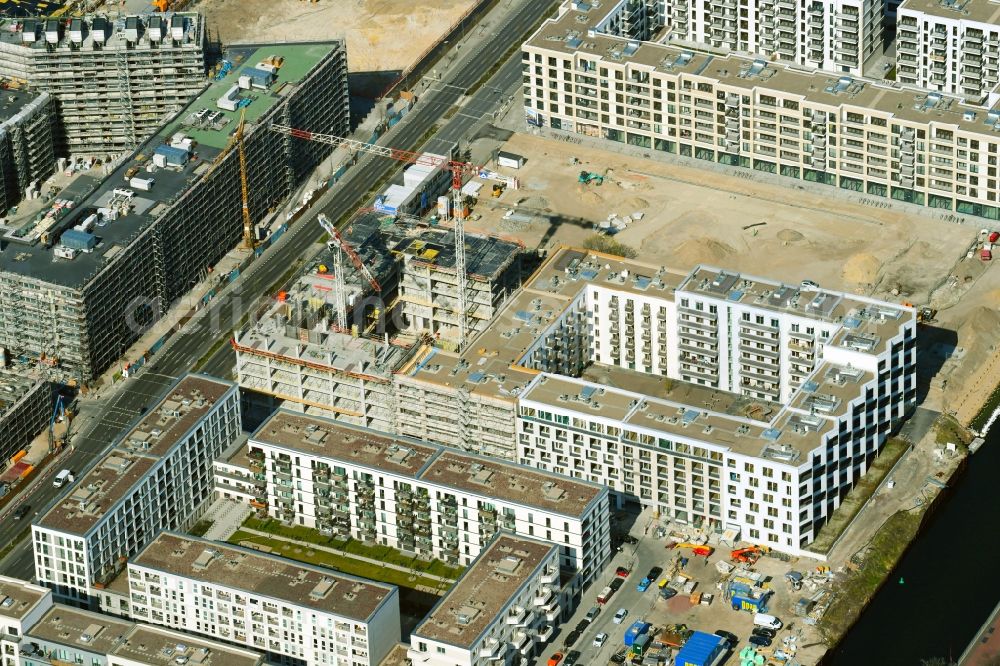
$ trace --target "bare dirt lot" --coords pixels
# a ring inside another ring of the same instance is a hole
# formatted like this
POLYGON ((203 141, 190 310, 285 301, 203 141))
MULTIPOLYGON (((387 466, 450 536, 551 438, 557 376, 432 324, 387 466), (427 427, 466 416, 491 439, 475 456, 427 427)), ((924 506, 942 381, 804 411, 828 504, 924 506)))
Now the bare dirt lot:
POLYGON ((433 43, 463 14, 476 4, 476 0, 433 0, 429 2, 417 3, 400 0, 319 0, 315 3, 304 0, 202 0, 191 8, 205 14, 210 31, 224 43, 236 42, 299 41, 320 40, 346 37, 349 69, 353 72, 403 70, 433 43))
POLYGON ((1000 377, 1000 364, 992 366, 994 334, 1000 324, 1000 273, 990 263, 964 257, 980 230, 885 208, 878 208, 796 188, 790 179, 787 188, 713 171, 654 161, 523 134, 515 134, 502 148, 526 156, 526 165, 516 172, 522 189, 505 191, 499 199, 484 197, 475 212, 483 216, 473 226, 521 238, 529 248, 562 244, 579 245, 594 234, 594 224, 614 215, 623 217, 642 212, 642 220, 631 223, 613 238, 634 249, 641 261, 687 270, 700 262, 793 283, 809 278, 824 287, 941 309, 933 333, 941 360, 925 365, 935 372, 957 344, 960 358, 945 365, 952 390, 932 388, 924 405, 954 411, 967 423, 1000 377), (603 184, 580 184, 577 179, 582 169, 604 176, 603 184), (501 218, 511 208, 518 214, 512 219, 501 218))

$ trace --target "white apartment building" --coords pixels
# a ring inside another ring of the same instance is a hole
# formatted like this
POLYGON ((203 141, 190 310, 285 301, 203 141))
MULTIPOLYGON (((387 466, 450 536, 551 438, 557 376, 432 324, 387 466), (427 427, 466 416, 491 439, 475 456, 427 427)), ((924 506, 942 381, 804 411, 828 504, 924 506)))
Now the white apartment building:
POLYGON ((81 602, 89 600, 92 591, 105 585, 124 565, 124 561, 145 546, 162 529, 183 528, 196 521, 206 499, 212 497, 214 481, 212 462, 241 434, 238 388, 232 383, 200 375, 187 375, 174 384, 159 403, 152 407, 82 478, 32 525, 36 580, 53 589, 58 597, 81 602))
POLYGON ((222 643, 195 638, 189 634, 136 623, 60 604, 50 605, 46 613, 36 620, 20 640, 18 659, 10 663, 20 666, 63 666, 70 664, 93 666, 212 666, 260 666, 265 663, 262 654, 222 643))
POLYGON ((866 62, 872 57, 882 54, 882 26, 884 0, 813 0, 803 3, 792 0, 713 0, 705 4, 689 0, 666 0, 665 14, 670 30, 668 39, 679 39, 743 53, 755 54, 830 71, 861 75, 866 62))
POLYGON ((53 606, 52 590, 17 579, 0 575, 0 666, 19 666, 20 645, 29 629, 53 606))
POLYGON ((619 142, 646 149, 756 170, 848 190, 991 219, 1000 219, 1000 180, 997 176, 1000 112, 964 105, 958 99, 899 84, 828 73, 734 55, 719 55, 666 44, 630 40, 587 30, 600 19, 595 10, 583 12, 564 7, 560 16, 546 21, 522 47, 525 120, 531 125, 619 142))
POLYGON ((398 589, 394 586, 356 578, 266 554, 164 531, 128 563, 128 582, 131 598, 131 615, 135 619, 243 645, 267 654, 270 660, 291 664, 346 666, 377 666, 400 639, 400 614, 398 589))
POLYGON ((542 371, 518 397, 519 462, 610 487, 620 499, 634 499, 675 521, 728 531, 786 552, 801 554, 881 449, 887 435, 915 404, 915 314, 911 308, 809 286, 788 285, 700 266, 686 276, 661 268, 565 248, 543 265, 526 287, 524 299, 546 290, 554 294, 576 293, 567 311, 578 317, 581 303, 589 318, 586 338, 560 317, 538 338, 545 342, 528 348, 520 362, 542 371), (581 373, 565 373, 560 358, 588 355, 592 363, 581 373))
POLYGON ((989 0, 905 0, 897 9, 896 77, 898 81, 961 96, 969 103, 991 106, 996 102, 995 88, 1000 78, 998 71, 1000 56, 1000 6, 989 0))
POLYGON ((560 589, 559 548, 553 544, 511 535, 502 532, 478 557, 411 635, 407 657, 414 666, 485 666, 494 664, 531 663, 532 658, 541 654, 558 624, 562 612, 560 589))
POLYGON ((266 505, 269 514, 289 523, 315 528, 327 534, 374 542, 427 558, 437 558, 454 565, 469 565, 501 529, 559 545, 561 567, 578 575, 572 585, 583 586, 597 574, 610 557, 608 490, 602 486, 507 462, 282 410, 259 427, 249 440, 249 466, 239 474, 233 474, 243 459, 227 461, 227 471, 218 472, 217 492, 226 497, 228 481, 234 497, 246 497, 246 481, 254 482, 255 502, 266 505))

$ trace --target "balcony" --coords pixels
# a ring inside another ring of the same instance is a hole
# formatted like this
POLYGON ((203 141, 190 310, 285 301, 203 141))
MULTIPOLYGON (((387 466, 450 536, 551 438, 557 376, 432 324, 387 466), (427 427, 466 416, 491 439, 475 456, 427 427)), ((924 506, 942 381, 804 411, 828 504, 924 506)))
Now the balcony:
POLYGON ((516 605, 514 608, 510 609, 506 617, 506 624, 514 626, 525 626, 530 620, 531 613, 526 609, 516 605))
POLYGON ((491 638, 481 646, 478 653, 481 658, 485 658, 491 660, 497 660, 501 659, 505 651, 506 645, 495 638, 491 638))
POLYGON ((551 585, 556 584, 559 580, 559 574, 558 570, 547 570, 542 573, 539 579, 542 585, 551 585))
POLYGON ((533 606, 546 606, 551 600, 553 596, 552 588, 545 586, 538 591, 533 599, 533 606))
POLYGON ((554 625, 544 625, 537 630, 536 637, 539 642, 546 642, 550 640, 554 632, 554 625))

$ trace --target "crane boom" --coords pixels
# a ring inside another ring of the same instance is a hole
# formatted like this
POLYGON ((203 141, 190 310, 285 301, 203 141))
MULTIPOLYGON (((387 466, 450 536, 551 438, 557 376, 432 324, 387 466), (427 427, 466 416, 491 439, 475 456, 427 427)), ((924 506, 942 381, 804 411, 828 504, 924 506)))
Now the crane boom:
MULTIPOLYGON (((372 144, 333 135, 312 132, 272 123, 270 130, 295 138, 327 144, 336 147, 344 147, 352 151, 385 157, 398 161, 415 164, 423 164, 445 168, 451 171, 453 200, 456 268, 456 284, 458 305, 456 314, 458 319, 459 337, 459 349, 465 345, 467 335, 468 317, 468 282, 464 226, 464 215, 461 211, 462 205, 461 191, 464 173, 477 173, 478 169, 474 164, 447 159, 443 156, 421 153, 372 144)), ((354 261, 353 251, 348 249, 344 251, 354 261)), ((327 229, 332 238, 339 239, 339 235, 327 229)), ((358 268, 365 274, 367 269, 358 268)))

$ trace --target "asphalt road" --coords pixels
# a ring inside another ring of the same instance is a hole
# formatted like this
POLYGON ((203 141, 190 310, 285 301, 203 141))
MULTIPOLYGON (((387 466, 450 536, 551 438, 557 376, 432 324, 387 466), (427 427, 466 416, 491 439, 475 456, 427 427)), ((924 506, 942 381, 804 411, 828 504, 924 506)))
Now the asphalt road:
MULTIPOLYGON (((10 516, 21 503, 31 505, 32 518, 70 488, 55 489, 50 479, 59 469, 70 468, 79 473, 88 468, 139 415, 139 410, 161 397, 169 385, 185 373, 219 341, 228 339, 240 320, 267 292, 323 235, 319 225, 304 223, 293 227, 234 283, 230 292, 213 300, 202 317, 177 334, 138 376, 127 379, 127 384, 114 393, 93 417, 86 431, 76 435, 60 460, 50 468, 0 516, 0 545, 16 541, 27 527, 27 521, 14 521, 10 516)), ((416 150, 417 144, 464 95, 534 23, 555 6, 555 1, 539 2, 524 2, 518 14, 504 23, 493 35, 455 56, 462 63, 429 89, 395 130, 390 138, 394 147, 416 150)), ((439 151, 463 139, 482 117, 493 112, 501 96, 520 80, 520 50, 515 53, 496 73, 427 144, 426 150, 439 151)), ((391 171, 400 168, 399 163, 383 158, 366 158, 347 172, 344 179, 321 199, 316 208, 335 220, 360 207, 370 186, 391 171)), ((0 564, 0 573, 28 579, 34 575, 29 540, 23 541, 0 564)), ((223 344, 201 370, 222 377, 231 377, 235 359, 229 344, 223 344)))

